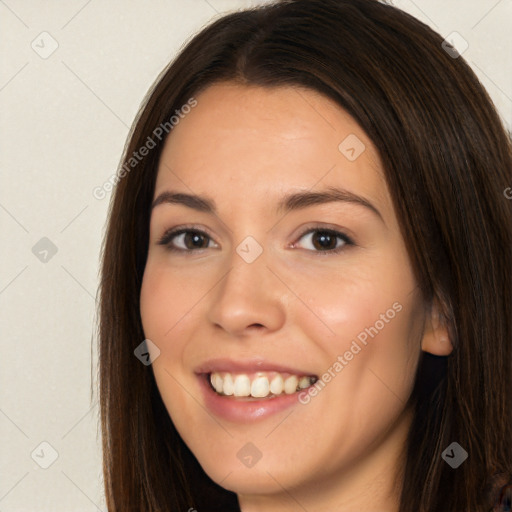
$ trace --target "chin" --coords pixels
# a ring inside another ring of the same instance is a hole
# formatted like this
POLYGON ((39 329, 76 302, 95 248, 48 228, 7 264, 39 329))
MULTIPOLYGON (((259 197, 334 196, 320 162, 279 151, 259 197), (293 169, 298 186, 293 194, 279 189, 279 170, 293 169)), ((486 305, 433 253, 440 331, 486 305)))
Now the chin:
MULTIPOLYGON (((246 466, 236 458, 232 464, 227 463, 219 464, 219 459, 215 457, 209 457, 207 462, 202 458, 196 457, 207 475, 216 483, 225 489, 238 494, 271 494, 277 492, 282 492, 283 487, 287 489, 292 488, 300 483, 296 481, 297 475, 290 474, 290 468, 283 467, 283 460, 265 461, 263 457, 256 464, 251 467, 246 466)), ((294 473, 299 471, 301 475, 304 475, 304 470, 294 467, 294 473)))

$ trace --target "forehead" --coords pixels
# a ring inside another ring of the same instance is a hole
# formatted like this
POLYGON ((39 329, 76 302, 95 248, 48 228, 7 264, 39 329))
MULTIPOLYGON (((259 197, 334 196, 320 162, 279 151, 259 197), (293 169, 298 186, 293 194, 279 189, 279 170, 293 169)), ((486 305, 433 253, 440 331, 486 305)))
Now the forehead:
POLYGON ((371 197, 384 208, 391 206, 379 158, 373 144, 353 118, 329 98, 309 89, 290 87, 265 88, 227 83, 212 85, 196 97, 197 105, 176 124, 166 141, 160 162, 154 196, 169 188, 187 192, 204 193, 228 201, 243 196, 246 202, 268 201, 291 189, 308 190, 321 186, 342 186, 348 190, 371 197))

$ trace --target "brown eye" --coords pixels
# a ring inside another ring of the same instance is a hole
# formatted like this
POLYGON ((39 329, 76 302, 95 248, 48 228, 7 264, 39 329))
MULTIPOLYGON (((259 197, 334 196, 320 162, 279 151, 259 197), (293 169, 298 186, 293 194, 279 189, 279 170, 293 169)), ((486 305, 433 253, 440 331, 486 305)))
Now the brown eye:
POLYGON ((354 245, 351 239, 343 233, 334 230, 322 229, 312 229, 303 234, 300 238, 308 240, 306 249, 316 252, 323 252, 332 254, 337 253, 345 249, 349 245, 354 245))
POLYGON ((166 232, 162 238, 158 242, 159 245, 165 245, 169 250, 184 251, 190 251, 207 248, 211 239, 207 234, 202 231, 182 228, 181 229, 173 230, 166 232))

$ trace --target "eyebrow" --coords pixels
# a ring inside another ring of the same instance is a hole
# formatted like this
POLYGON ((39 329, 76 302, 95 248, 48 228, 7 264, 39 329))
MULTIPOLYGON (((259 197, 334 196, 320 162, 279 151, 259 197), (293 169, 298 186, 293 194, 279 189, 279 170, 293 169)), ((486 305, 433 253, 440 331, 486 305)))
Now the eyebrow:
MULTIPOLYGON (((285 196, 279 201, 276 210, 276 214, 283 214, 296 210, 300 210, 315 205, 336 202, 342 202, 355 204, 366 208, 374 213, 384 222, 384 220, 378 209, 369 201, 365 198, 341 188, 335 187, 328 187, 327 189, 316 192, 307 191, 292 193, 285 196)), ((162 204, 180 204, 198 211, 208 213, 217 214, 217 209, 214 200, 204 196, 169 191, 165 191, 156 197, 151 206, 152 209, 162 204)))

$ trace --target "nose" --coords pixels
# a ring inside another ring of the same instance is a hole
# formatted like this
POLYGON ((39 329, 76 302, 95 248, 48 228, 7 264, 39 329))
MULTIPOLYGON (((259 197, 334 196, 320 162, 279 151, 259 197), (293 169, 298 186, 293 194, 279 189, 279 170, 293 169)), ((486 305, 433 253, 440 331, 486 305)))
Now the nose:
POLYGON ((278 331, 283 325, 286 317, 287 289, 267 265, 266 250, 254 261, 250 263, 246 262, 234 251, 230 263, 230 267, 225 276, 214 289, 211 298, 208 314, 210 322, 233 336, 246 336, 252 331, 260 333, 264 331, 278 331))

